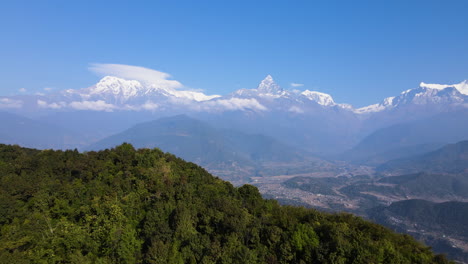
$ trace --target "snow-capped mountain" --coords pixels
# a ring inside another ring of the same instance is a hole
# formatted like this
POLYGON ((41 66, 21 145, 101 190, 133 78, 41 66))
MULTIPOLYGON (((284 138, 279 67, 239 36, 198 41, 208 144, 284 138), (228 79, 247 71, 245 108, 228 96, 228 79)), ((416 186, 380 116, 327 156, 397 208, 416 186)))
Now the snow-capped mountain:
POLYGON ((403 92, 399 96, 385 98, 381 103, 368 106, 354 110, 357 114, 367 114, 385 111, 409 106, 418 107, 432 106, 453 107, 464 107, 468 106, 468 81, 464 81, 460 83, 452 85, 428 84, 422 82, 418 88, 410 89, 403 92))
POLYGON ((452 87, 456 88, 459 92, 465 95, 468 95, 468 80, 466 80, 458 84, 449 85, 433 84, 427 84, 423 82, 420 83, 420 87, 423 87, 433 89, 442 90, 446 88, 452 87))
POLYGON ((199 102, 208 100, 221 96, 217 95, 205 95, 204 93, 185 90, 177 90, 173 88, 163 87, 153 84, 142 84, 141 82, 134 80, 127 80, 110 76, 106 76, 95 85, 88 88, 77 90, 68 90, 64 93, 77 94, 84 100, 97 99, 107 99, 116 102, 124 103, 132 100, 144 98, 147 99, 153 97, 174 97, 197 101, 199 102))
POLYGON ((322 92, 306 90, 302 92, 286 90, 280 87, 273 79, 271 75, 267 75, 265 79, 262 80, 256 89, 241 89, 228 96, 238 98, 254 98, 271 109, 286 109, 298 113, 304 113, 306 108, 319 106, 326 107, 337 106, 344 109, 350 109, 349 105, 335 103, 331 95, 322 92))
POLYGON ((259 84, 256 89, 242 89, 238 90, 231 94, 232 97, 236 97, 243 98, 252 97, 275 98, 287 98, 291 97, 291 92, 285 90, 280 87, 273 79, 271 75, 267 75, 259 84))
POLYGON ((222 127, 236 129, 248 133, 268 135, 281 140, 293 146, 306 148, 314 153, 327 153, 338 152, 351 147, 368 134, 378 129, 404 122, 410 122, 440 113, 451 113, 468 107, 468 81, 453 85, 445 85, 421 83, 418 88, 407 90, 396 96, 384 99, 381 103, 357 109, 349 105, 336 103, 330 94, 309 90, 302 91, 282 89, 269 74, 254 89, 241 89, 225 96, 211 95, 185 89, 179 85, 175 86, 150 83, 107 76, 94 85, 84 89, 71 89, 43 95, 26 95, 7 97, 0 97, 0 109, 23 115, 32 118, 37 118, 47 123, 60 125, 67 124, 66 127, 94 139, 117 132, 138 121, 147 121, 159 117, 186 114, 218 124, 222 127), (92 131, 82 129, 87 127, 93 127, 92 131))
POLYGON ((315 91, 306 90, 301 93, 301 95, 302 95, 308 99, 317 103, 324 106, 332 106, 336 105, 336 104, 331 96, 328 94, 323 93, 315 91))
POLYGON ((154 110, 162 106, 166 106, 170 104, 193 102, 201 102, 220 97, 219 95, 207 95, 201 92, 186 90, 180 90, 155 84, 145 83, 135 80, 127 80, 111 76, 106 76, 96 84, 90 87, 76 90, 70 89, 51 95, 47 98, 41 98, 36 101, 39 108, 65 109, 68 108, 79 110, 111 111, 116 110, 154 110))
POLYGON ((279 85, 275 83, 271 75, 267 75, 265 79, 261 81, 262 82, 258 85, 257 90, 263 93, 268 94, 272 94, 283 93, 284 91, 279 85))
POLYGON ((72 90, 72 89, 65 91, 65 93, 78 94, 82 98, 86 100, 92 99, 96 97, 100 99, 104 98, 113 99, 116 101, 124 102, 130 99, 138 96, 147 95, 156 92, 164 92, 164 90, 159 90, 156 88, 143 86, 139 81, 133 80, 126 80, 110 76, 107 76, 102 79, 95 85, 88 88, 83 89, 79 90, 72 90))
POLYGON ((90 87, 81 89, 70 89, 47 95, 31 95, 27 97, 0 97, 0 108, 20 111, 27 108, 31 111, 70 110, 113 111, 119 110, 158 111, 162 110, 169 113, 177 108, 179 113, 195 111, 199 112, 247 111, 278 111, 293 112, 297 114, 311 114, 332 108, 336 111, 345 111, 360 115, 365 118, 370 115, 408 107, 465 107, 468 103, 468 81, 453 85, 427 84, 423 82, 416 88, 404 91, 398 96, 386 98, 380 103, 356 109, 349 105, 336 103, 330 94, 308 90, 300 91, 282 89, 274 80, 271 75, 267 75, 255 89, 242 89, 225 96, 215 95, 208 95, 201 92, 181 89, 165 85, 124 79, 111 76, 104 77, 96 84, 90 87))

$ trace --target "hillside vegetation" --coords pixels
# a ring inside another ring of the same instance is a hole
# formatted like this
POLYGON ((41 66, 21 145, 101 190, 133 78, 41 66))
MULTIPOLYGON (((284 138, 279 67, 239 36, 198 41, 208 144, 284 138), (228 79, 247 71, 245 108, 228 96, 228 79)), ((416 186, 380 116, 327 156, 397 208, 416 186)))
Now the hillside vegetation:
POLYGON ((305 208, 281 206, 274 200, 264 200, 255 187, 248 185, 236 188, 229 183, 214 177, 198 166, 156 149, 144 149, 136 150, 129 144, 123 144, 113 149, 96 152, 37 150, 5 145, 0 145, 0 263, 7 263, 316 263, 448 263, 443 256, 433 254, 429 248, 417 242, 410 236, 397 234, 381 226, 348 214, 328 214, 305 208))
POLYGON ((308 153, 298 148, 288 146, 273 138, 259 134, 247 134, 233 130, 219 129, 206 122, 184 115, 167 117, 148 122, 140 123, 118 134, 103 139, 90 146, 88 150, 100 150, 108 148, 127 142, 138 148, 152 148, 157 147, 162 150, 172 153, 184 159, 202 166, 212 173, 236 185, 240 185, 250 181, 250 177, 262 175, 263 176, 278 175, 290 173, 306 173, 319 170, 324 171, 335 171, 336 167, 331 163, 312 156, 308 153))

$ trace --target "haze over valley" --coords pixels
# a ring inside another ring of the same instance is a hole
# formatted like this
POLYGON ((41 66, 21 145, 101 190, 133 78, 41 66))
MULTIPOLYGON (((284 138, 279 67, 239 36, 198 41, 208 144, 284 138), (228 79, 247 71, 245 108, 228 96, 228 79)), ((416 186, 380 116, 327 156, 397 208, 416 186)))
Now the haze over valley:
POLYGON ((6 3, 0 21, 3 36, 0 47, 0 263, 322 263, 453 263, 468 263, 468 51, 468 5, 466 1, 421 1, 380 3, 368 0, 327 2, 216 1, 146 2, 6 3))
MULTIPOLYGON (((202 166, 215 175, 238 185, 249 183, 255 185, 265 197, 275 198, 285 203, 309 206, 328 211, 348 211, 390 225, 395 224, 403 231, 410 232, 413 228, 377 215, 379 206, 391 206, 396 202, 419 199, 435 203, 454 201, 466 203, 468 199, 465 195, 468 150, 464 140, 468 140, 468 85, 466 81, 453 85, 420 84, 417 88, 407 89, 394 97, 383 99, 380 103, 360 108, 344 103, 336 103, 331 95, 309 90, 282 89, 269 74, 256 88, 239 90, 223 96, 161 87, 153 83, 107 76, 96 84, 84 89, 60 91, 42 95, 21 95, 1 98, 3 111, 0 117, 4 126, 0 134, 2 143, 13 144, 42 149, 78 149, 83 152, 111 148, 126 142, 138 148, 159 148, 202 166)), ((439 249, 466 261, 466 237, 456 232, 449 234, 433 232, 419 237, 439 249)))

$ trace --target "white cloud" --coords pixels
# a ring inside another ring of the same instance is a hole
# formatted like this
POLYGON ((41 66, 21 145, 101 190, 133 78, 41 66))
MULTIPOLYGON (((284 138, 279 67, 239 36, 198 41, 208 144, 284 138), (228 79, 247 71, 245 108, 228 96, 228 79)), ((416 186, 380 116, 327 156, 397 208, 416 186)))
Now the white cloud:
POLYGON ((159 106, 156 104, 150 101, 147 101, 146 103, 142 105, 142 108, 146 110, 156 110, 159 106))
POLYGON ((86 110, 101 111, 112 112, 115 108, 116 110, 116 106, 109 104, 102 100, 97 100, 99 101, 75 101, 70 103, 69 106, 75 109, 80 110, 86 110))
POLYGON ((64 102, 60 102, 56 103, 56 102, 50 104, 42 100, 37 100, 37 104, 40 108, 44 108, 59 109, 66 107, 68 105, 64 102))
POLYGON ((90 65, 89 70, 102 77, 109 75, 129 80, 137 80, 148 84, 152 84, 158 87, 163 88, 169 88, 173 89, 182 88, 183 86, 181 83, 175 80, 168 80, 172 77, 170 74, 142 67, 136 66, 127 65, 119 64, 104 64, 96 63, 90 65))
POLYGON ((230 98, 232 99, 223 99, 208 101, 203 102, 202 107, 205 110, 243 110, 248 109, 264 111, 268 109, 267 108, 261 104, 255 99, 230 98))
POLYGON ((0 98, 0 108, 21 108, 23 105, 23 101, 19 100, 16 100, 8 98, 0 98))
POLYGON ((44 90, 48 92, 52 91, 54 89, 50 87, 45 87, 44 90))
POLYGON ((301 114, 304 113, 304 112, 305 111, 300 108, 296 106, 293 106, 289 108, 289 111, 292 112, 301 114))
POLYGON ((148 100, 144 104, 140 105, 131 105, 127 104, 122 108, 120 109, 129 110, 137 111, 144 110, 153 111, 159 108, 159 105, 153 102, 148 100))
POLYGON ((304 84, 298 83, 291 83, 290 85, 293 87, 300 87, 304 86, 304 84))
POLYGON ((19 91, 21 93, 26 93, 27 92, 26 88, 20 88, 19 91))
POLYGON ((303 91, 297 89, 294 89, 290 90, 290 91, 296 94, 301 94, 303 91))
POLYGON ((175 91, 171 94, 173 95, 180 98, 185 98, 196 101, 200 102, 203 101, 212 100, 210 99, 221 97, 220 95, 205 95, 204 93, 192 91, 175 91))

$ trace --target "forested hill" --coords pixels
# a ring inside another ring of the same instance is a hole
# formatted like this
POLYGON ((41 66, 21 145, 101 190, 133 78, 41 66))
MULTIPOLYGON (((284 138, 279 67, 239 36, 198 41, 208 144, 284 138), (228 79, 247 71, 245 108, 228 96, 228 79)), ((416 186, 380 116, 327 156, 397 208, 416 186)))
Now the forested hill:
POLYGON ((198 166, 156 149, 144 149, 136 150, 128 143, 111 150, 82 153, 75 151, 32 150, 15 146, 0 145, 0 263, 313 263, 448 263, 443 256, 433 254, 429 249, 408 236, 394 233, 383 227, 363 220, 348 214, 328 214, 305 208, 279 206, 275 200, 264 200, 255 187, 247 185, 235 188, 229 183, 214 177, 198 166))

